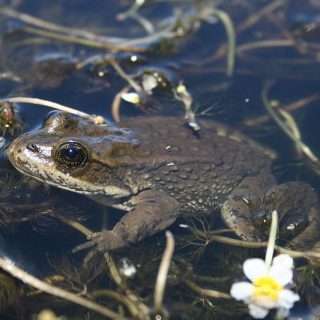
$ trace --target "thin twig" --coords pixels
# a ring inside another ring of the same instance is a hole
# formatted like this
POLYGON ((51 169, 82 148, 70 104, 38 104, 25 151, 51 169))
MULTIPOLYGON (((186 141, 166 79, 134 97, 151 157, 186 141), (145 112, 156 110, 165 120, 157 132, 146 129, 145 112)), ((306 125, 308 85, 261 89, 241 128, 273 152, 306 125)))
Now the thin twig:
POLYGON ((127 85, 129 86, 124 87, 121 91, 117 93, 114 97, 111 108, 111 112, 113 119, 116 123, 120 123, 121 122, 120 109, 121 102, 122 98, 121 98, 123 94, 128 92, 131 86, 127 85))
POLYGON ((162 305, 164 294, 167 278, 168 273, 172 257, 174 250, 175 243, 174 242, 174 238, 171 232, 167 231, 166 234, 167 241, 166 246, 160 265, 156 281, 155 289, 154 294, 154 308, 157 313, 162 313, 162 305))
MULTIPOLYGON (((265 6, 260 10, 255 13, 254 15, 250 15, 250 17, 238 26, 237 27, 235 31, 236 35, 237 35, 251 27, 258 22, 264 17, 279 8, 286 4, 289 0, 276 0, 265 6)), ((212 58, 212 60, 217 60, 224 56, 227 49, 226 45, 224 43, 217 51, 215 55, 212 58)))
POLYGON ((229 294, 221 292, 216 290, 206 289, 199 286, 197 284, 190 280, 186 280, 184 281, 183 281, 189 288, 196 292, 200 295, 218 299, 231 299, 231 297, 229 294))
POLYGON ((49 37, 65 41, 69 41, 86 45, 121 51, 128 50, 135 52, 145 52, 145 49, 132 46, 145 45, 158 41, 164 38, 173 38, 177 36, 176 32, 172 30, 174 25, 169 25, 161 30, 145 37, 132 39, 115 37, 103 36, 81 29, 70 28, 51 23, 24 13, 19 12, 7 7, 3 6, 0 9, 0 14, 15 18, 37 28, 29 27, 24 28, 25 31, 39 34, 43 31, 43 36, 49 37))
POLYGON ((102 116, 96 115, 91 115, 70 107, 63 105, 48 100, 38 99, 40 98, 22 97, 7 97, 9 98, 0 99, 0 104, 1 102, 20 103, 32 104, 36 105, 43 106, 54 109, 73 114, 86 118, 90 118, 95 124, 100 125, 105 124, 105 120, 102 116))
POLYGON ((315 169, 320 166, 320 161, 317 157, 312 151, 301 139, 300 134, 298 128, 295 123, 294 119, 290 115, 290 114, 286 112, 282 108, 281 112, 276 112, 274 108, 269 101, 268 96, 269 91, 274 83, 273 81, 268 81, 265 85, 262 92, 262 100, 267 110, 276 123, 284 132, 295 144, 297 150, 303 154, 313 164, 317 166, 315 169), (287 121, 285 122, 280 118, 279 113, 283 118, 287 121), (298 134, 296 133, 298 129, 298 134))
POLYGON ((82 30, 71 28, 64 27, 57 24, 51 23, 47 21, 35 17, 25 13, 19 12, 10 8, 3 6, 0 9, 0 14, 1 14, 17 19, 26 23, 40 28, 49 30, 57 32, 80 36, 85 37, 89 39, 95 39, 96 35, 86 30, 82 30))
POLYGON ((92 116, 91 115, 80 111, 74 108, 69 107, 53 102, 50 101, 37 98, 25 97, 7 97, 9 98, 0 99, 0 103, 5 101, 13 103, 22 103, 38 105, 43 106, 50 108, 77 115, 83 117, 89 118, 92 116))
POLYGON ((113 44, 102 42, 92 40, 78 37, 67 34, 63 34, 31 27, 24 27, 23 30, 28 33, 34 34, 48 38, 62 41, 66 42, 75 43, 91 47, 106 49, 114 51, 129 51, 139 53, 145 52, 145 49, 141 48, 133 47, 128 47, 127 43, 123 44, 119 43, 120 44, 113 44))
POLYGON ((126 284, 117 267, 110 253, 109 252, 105 252, 103 256, 104 256, 104 259, 108 267, 108 269, 111 275, 113 280, 114 280, 118 287, 125 290, 127 288, 126 284))
POLYGON ((122 78, 127 81, 134 90, 139 94, 144 92, 143 88, 133 79, 133 77, 127 74, 126 73, 121 67, 117 61, 111 56, 110 55, 107 59, 107 60, 112 66, 121 78, 122 78))
POLYGON ((276 15, 272 13, 270 13, 267 17, 269 21, 273 23, 287 39, 291 40, 295 43, 295 47, 297 51, 301 54, 305 54, 306 52, 306 47, 305 43, 298 39, 294 37, 293 33, 288 30, 284 25, 282 19, 279 18, 279 15, 276 15))
POLYGON ((227 56, 227 74, 228 76, 232 76, 234 71, 235 60, 236 44, 236 37, 234 28, 233 23, 229 15, 225 12, 221 10, 215 9, 213 11, 213 15, 215 15, 222 23, 223 24, 227 34, 227 41, 228 45, 227 56))
MULTIPOLYGON (((320 99, 320 94, 315 94, 308 96, 291 103, 282 108, 288 112, 294 111, 298 109, 302 108, 311 103, 320 99)), ((245 125, 251 126, 255 126, 267 121, 270 119, 270 116, 267 114, 261 116, 249 119, 245 121, 244 122, 245 125)))
POLYGON ((264 40, 252 42, 240 46, 236 49, 236 53, 239 54, 248 51, 256 49, 268 48, 283 47, 293 47, 295 44, 295 42, 289 39, 272 39, 270 40, 264 40))
POLYGON ((129 298, 124 295, 117 292, 105 289, 101 290, 97 290, 92 292, 90 292, 89 297, 95 298, 94 299, 102 297, 112 298, 112 299, 116 300, 122 304, 127 307, 134 319, 140 319, 141 314, 139 314, 140 311, 135 304, 129 298))
MULTIPOLYGON (((217 235, 205 235, 208 239, 208 243, 213 242, 217 242, 235 246, 245 248, 253 248, 257 249, 262 248, 266 248, 269 244, 266 242, 250 241, 241 240, 217 235)), ((304 258, 310 260, 315 259, 319 260, 320 258, 320 252, 312 251, 297 251, 281 247, 277 245, 276 245, 274 249, 280 253, 285 253, 289 255, 293 258, 304 258)))
MULTIPOLYGON (((67 224, 78 231, 86 236, 88 236, 92 234, 92 231, 85 226, 80 223, 77 221, 72 220, 68 220, 62 219, 60 217, 60 220, 67 224)), ((59 215, 56 216, 59 218, 59 215)))
POLYGON ((264 17, 268 15, 272 12, 281 7, 285 5, 289 0, 276 0, 268 4, 254 14, 252 15, 245 21, 240 25, 239 25, 237 29, 237 33, 243 32, 255 24, 259 21, 264 17))

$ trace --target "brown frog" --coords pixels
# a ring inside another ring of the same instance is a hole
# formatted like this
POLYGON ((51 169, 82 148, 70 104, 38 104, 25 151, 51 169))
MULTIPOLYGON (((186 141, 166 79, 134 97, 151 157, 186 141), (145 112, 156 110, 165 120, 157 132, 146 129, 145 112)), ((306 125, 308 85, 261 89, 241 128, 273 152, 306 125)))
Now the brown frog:
POLYGON ((233 130, 213 121, 200 121, 201 129, 197 134, 184 124, 183 118, 154 116, 150 117, 144 116, 132 118, 123 123, 119 127, 109 123, 98 125, 88 118, 83 118, 64 113, 57 113, 47 120, 39 130, 22 135, 13 141, 8 152, 9 160, 19 171, 54 186, 86 195, 109 206, 128 211, 120 220, 111 231, 98 232, 92 235, 88 246, 97 244, 98 250, 111 250, 126 246, 158 232, 170 226, 180 214, 185 215, 209 214, 221 208, 223 219, 241 238, 252 240, 264 240, 267 234, 264 227, 270 216, 271 211, 276 207, 279 212, 281 230, 299 242, 312 243, 316 240, 316 231, 319 227, 318 199, 309 185, 299 182, 291 182, 277 186, 270 170, 274 154, 250 139, 233 130))

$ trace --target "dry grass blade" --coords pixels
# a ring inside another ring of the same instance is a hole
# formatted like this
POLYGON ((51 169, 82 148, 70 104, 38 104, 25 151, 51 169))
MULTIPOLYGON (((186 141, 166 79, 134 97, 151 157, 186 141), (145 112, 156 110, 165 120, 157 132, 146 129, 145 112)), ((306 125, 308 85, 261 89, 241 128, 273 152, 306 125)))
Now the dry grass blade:
MULTIPOLYGON (((209 238, 209 242, 217 242, 234 246, 245 248, 253 248, 257 249, 262 248, 266 248, 269 244, 266 242, 250 241, 241 240, 217 235, 210 235, 209 238)), ((292 250, 275 245, 275 250, 280 253, 284 253, 287 254, 293 258, 302 258, 310 260, 315 260, 320 261, 320 252, 311 250, 309 251, 298 251, 292 250)))
POLYGON ((293 40, 287 39, 273 39, 271 40, 265 40, 248 43, 240 46, 236 49, 237 54, 256 49, 268 48, 281 47, 292 47, 296 44, 293 40))
POLYGON ((268 244, 266 252, 265 260, 266 266, 269 268, 271 266, 274 252, 277 234, 278 232, 278 214, 276 210, 275 209, 272 213, 272 219, 269 236, 268 244))
POLYGON ((290 1, 288 0, 275 0, 264 7, 259 11, 253 15, 251 16, 243 23, 237 28, 237 33, 239 33, 245 30, 246 30, 255 24, 259 21, 264 17, 270 14, 270 13, 283 6, 290 1))
POLYGON ((166 248, 163 255, 160 265, 158 273, 155 287, 154 298, 154 307, 156 312, 160 314, 163 312, 162 307, 163 298, 164 294, 167 277, 171 261, 174 250, 174 238, 171 232, 167 231, 166 234, 167 241, 166 248))
POLYGON ((229 294, 214 290, 206 289, 199 286, 197 284, 190 280, 186 280, 184 283, 191 289, 196 292, 200 295, 218 299, 231 299, 231 297, 229 294))
POLYGON ((38 105, 47 107, 65 112, 66 112, 77 115, 83 117, 89 118, 92 116, 88 114, 80 111, 74 108, 69 107, 53 102, 50 101, 37 98, 25 97, 9 97, 4 99, 0 99, 0 102, 4 102, 6 101, 12 103, 22 103, 38 105))
POLYGON ((320 161, 310 148, 301 140, 301 135, 298 126, 293 118, 288 112, 283 109, 277 108, 270 103, 268 98, 268 94, 271 88, 274 83, 273 81, 266 82, 266 83, 262 92, 262 100, 267 110, 276 123, 292 141, 293 141, 298 152, 304 155, 308 161, 310 161, 312 165, 311 167, 316 173, 320 174, 320 161))
MULTIPOLYGON (((291 112, 301 108, 303 108, 307 105, 312 103, 320 99, 320 95, 318 94, 314 94, 309 96, 308 96, 298 100, 283 107, 283 109, 287 111, 287 112, 291 112)), ((250 126, 255 126, 265 122, 269 120, 270 116, 267 114, 261 116, 249 119, 244 121, 244 124, 250 126)))
POLYGON ((95 124, 100 125, 105 124, 105 120, 102 116, 96 115, 91 115, 74 108, 73 108, 63 105, 50 101, 37 98, 25 97, 9 97, 4 99, 0 99, 0 104, 1 102, 20 103, 33 104, 50 108, 69 113, 74 114, 78 116, 86 118, 90 118, 95 124))
POLYGON ((112 104, 111 111, 113 119, 116 123, 120 123, 121 122, 120 109, 120 108, 122 97, 123 94, 128 92, 129 91, 131 86, 130 87, 129 85, 125 87, 119 92, 115 95, 112 104))
POLYGON ((228 76, 232 76, 234 71, 235 60, 236 42, 236 36, 232 20, 231 19, 227 13, 221 10, 220 10, 215 9, 213 13, 223 24, 227 34, 227 41, 228 45, 227 56, 227 74, 228 76))

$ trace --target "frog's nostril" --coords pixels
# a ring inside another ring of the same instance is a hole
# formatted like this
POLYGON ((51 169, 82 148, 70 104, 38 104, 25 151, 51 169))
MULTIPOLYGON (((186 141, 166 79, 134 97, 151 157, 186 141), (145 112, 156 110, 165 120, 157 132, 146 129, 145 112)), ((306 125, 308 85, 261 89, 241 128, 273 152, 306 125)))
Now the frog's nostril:
POLYGON ((39 152, 39 147, 35 144, 31 144, 27 146, 27 149, 32 152, 36 152, 35 153, 39 152))

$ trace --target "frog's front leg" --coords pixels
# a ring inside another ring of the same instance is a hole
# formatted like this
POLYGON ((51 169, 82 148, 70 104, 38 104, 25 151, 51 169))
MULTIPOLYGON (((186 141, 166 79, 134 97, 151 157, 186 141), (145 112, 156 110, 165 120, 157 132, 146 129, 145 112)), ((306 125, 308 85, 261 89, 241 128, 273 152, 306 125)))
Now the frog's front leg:
POLYGON ((133 209, 124 215, 111 231, 96 232, 88 237, 90 241, 86 246, 95 245, 96 243, 98 251, 103 251, 112 250, 130 245, 143 239, 167 228, 175 221, 179 214, 179 204, 175 199, 160 191, 152 190, 146 190, 133 197, 130 201, 130 204, 133 205, 133 209))

